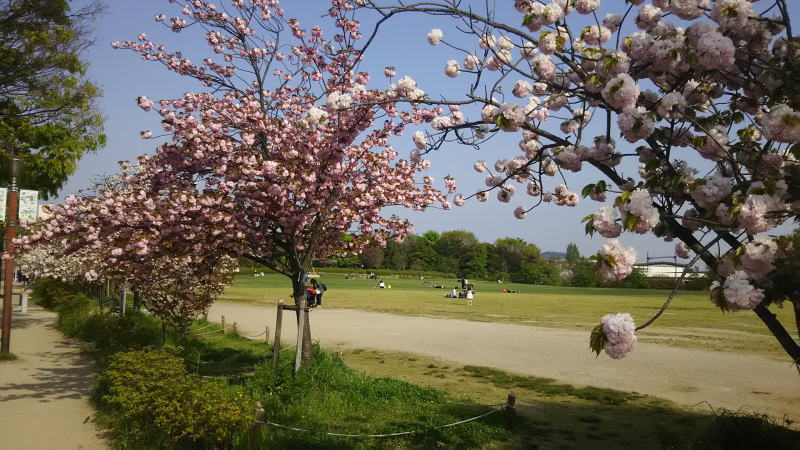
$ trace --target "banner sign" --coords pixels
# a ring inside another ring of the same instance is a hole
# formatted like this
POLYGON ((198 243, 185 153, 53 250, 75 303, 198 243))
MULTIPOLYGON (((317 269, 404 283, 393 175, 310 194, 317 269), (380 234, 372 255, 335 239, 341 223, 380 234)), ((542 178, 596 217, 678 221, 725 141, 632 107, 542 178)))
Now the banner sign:
POLYGON ((32 190, 20 190, 19 195, 19 220, 22 221, 33 222, 37 220, 38 216, 38 191, 32 190))
POLYGON ((0 221, 5 222, 6 218, 6 210, 8 188, 0 188, 0 221))

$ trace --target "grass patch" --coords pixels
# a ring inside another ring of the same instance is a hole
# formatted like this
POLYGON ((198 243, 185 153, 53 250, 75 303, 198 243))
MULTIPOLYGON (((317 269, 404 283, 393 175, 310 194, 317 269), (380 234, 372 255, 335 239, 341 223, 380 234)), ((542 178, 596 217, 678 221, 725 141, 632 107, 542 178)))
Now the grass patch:
MULTIPOLYGON (((449 428, 439 427, 490 411, 490 407, 459 404, 458 399, 438 389, 416 385, 389 377, 376 377, 352 370, 336 355, 317 348, 313 365, 292 376, 293 351, 282 352, 281 364, 273 371, 270 346, 232 334, 213 333, 200 337, 184 337, 168 331, 166 342, 179 348, 168 355, 154 354, 162 339, 160 322, 153 317, 133 311, 125 317, 102 314, 83 301, 66 302, 60 309, 59 326, 66 334, 89 342, 102 367, 99 388, 94 397, 99 423, 111 431, 113 447, 124 448, 371 448, 377 447, 424 448, 438 446, 469 448, 506 443, 529 435, 528 420, 510 411, 500 411, 480 420, 449 428), (310 430, 306 432, 295 432, 269 427, 251 429, 252 421, 221 432, 213 428, 218 421, 202 417, 214 417, 208 411, 232 403, 246 405, 249 412, 256 401, 262 402, 269 421, 310 430), (383 434, 412 431, 409 435, 380 439, 368 438, 356 439, 330 435, 326 432, 353 434, 383 434), (154 366, 162 363, 169 365, 169 370, 154 366)), ((213 329, 213 324, 198 321, 191 330, 213 329)))
POLYGON ((715 415, 706 409, 688 409, 662 399, 610 390, 613 395, 607 396, 582 395, 581 389, 564 384, 553 390, 555 384, 536 377, 520 376, 492 369, 454 366, 433 358, 414 356, 415 361, 409 361, 409 355, 365 350, 342 350, 342 358, 351 366, 375 376, 391 375, 409 382, 446 391, 465 402, 476 401, 485 404, 500 403, 512 389, 517 399, 517 412, 529 419, 528 435, 512 437, 514 448, 580 448, 603 449, 634 448, 641 449, 772 448, 764 445, 752 445, 753 442, 777 443, 774 448, 796 448, 800 440, 800 433, 779 426, 778 422, 769 418, 747 430, 751 436, 746 440, 747 446, 720 446, 712 439, 724 439, 720 434, 729 433, 723 428, 732 420, 719 413, 715 415), (439 367, 449 366, 446 380, 425 372, 429 364, 439 367), (378 358, 386 360, 389 364, 379 365, 374 363, 378 358), (779 437, 775 440, 764 440, 774 435, 779 437))
POLYGON ((0 353, 0 362, 5 361, 13 361, 18 359, 17 355, 13 354, 15 353, 0 353))
MULTIPOLYGON (((587 335, 605 313, 631 312, 638 325, 658 312, 669 291, 649 289, 587 288, 544 286, 510 283, 499 284, 481 280, 475 281, 476 298, 472 307, 467 306, 465 299, 448 299, 443 296, 459 282, 455 279, 424 279, 432 285, 442 285, 449 289, 435 289, 417 279, 382 277, 393 289, 376 289, 376 280, 346 279, 341 274, 322 274, 320 278, 329 288, 323 299, 324 308, 346 308, 413 316, 443 317, 485 322, 496 322, 585 331, 587 335), (503 288, 518 290, 517 294, 500 293, 503 288)), ((640 341, 687 348, 749 353, 785 360, 787 355, 754 313, 745 311, 724 314, 709 301, 707 292, 685 291, 678 293, 671 306, 656 324, 638 333, 640 341)), ((271 305, 275 305, 278 299, 290 300, 291 286, 285 276, 275 274, 262 277, 238 276, 222 296, 222 300, 271 305)), ((796 325, 790 308, 773 309, 791 335, 797 335, 796 325)))
POLYGON ((486 367, 470 366, 465 366, 462 370, 471 376, 505 389, 523 388, 532 391, 550 396, 570 396, 595 402, 610 404, 619 404, 631 401, 641 397, 640 395, 606 388, 590 387, 575 388, 571 385, 560 383, 553 379, 541 377, 518 375, 486 367))

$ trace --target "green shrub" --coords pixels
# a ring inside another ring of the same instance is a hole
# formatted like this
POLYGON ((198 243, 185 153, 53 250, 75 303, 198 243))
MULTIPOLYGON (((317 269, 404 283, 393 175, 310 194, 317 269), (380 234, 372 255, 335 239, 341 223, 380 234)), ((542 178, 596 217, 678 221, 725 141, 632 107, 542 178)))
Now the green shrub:
POLYGON ((783 427, 773 418, 767 415, 742 411, 719 410, 714 411, 714 417, 709 421, 699 423, 695 428, 694 432, 684 435, 679 435, 664 429, 660 430, 658 438, 664 448, 673 448, 705 450, 761 449, 782 450, 800 450, 800 432, 783 427))
POLYGON ((81 293, 64 298, 58 308, 59 314, 57 324, 58 329, 68 336, 92 343, 101 362, 115 352, 142 348, 159 344, 161 340, 161 330, 159 322, 154 318, 137 311, 131 311, 125 316, 121 316, 102 313, 97 310, 93 301, 81 293))
POLYGON ((91 313, 91 300, 83 294, 72 294, 62 298, 58 305, 57 309, 59 313, 56 327, 69 337, 78 337, 84 328, 87 321, 91 313))
POLYGON ((82 293, 82 289, 77 285, 54 279, 44 277, 36 280, 33 286, 31 299, 43 307, 50 309, 55 309, 66 299, 70 296, 82 293))
POLYGON ((157 434, 177 445, 212 447, 218 447, 228 442, 234 434, 243 430, 252 419, 250 404, 241 393, 229 394, 224 385, 200 379, 187 373, 183 360, 179 356, 181 348, 166 345, 163 349, 146 349, 117 353, 98 377, 98 392, 102 401, 109 406, 128 428, 144 437, 157 434))

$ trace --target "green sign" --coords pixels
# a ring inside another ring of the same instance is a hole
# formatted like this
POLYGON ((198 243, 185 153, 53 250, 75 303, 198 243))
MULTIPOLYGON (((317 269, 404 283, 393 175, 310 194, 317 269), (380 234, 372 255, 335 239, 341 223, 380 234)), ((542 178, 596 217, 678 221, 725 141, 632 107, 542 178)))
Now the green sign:
POLYGON ((37 220, 38 216, 38 191, 32 190, 20 190, 19 195, 19 221, 33 222, 37 220))

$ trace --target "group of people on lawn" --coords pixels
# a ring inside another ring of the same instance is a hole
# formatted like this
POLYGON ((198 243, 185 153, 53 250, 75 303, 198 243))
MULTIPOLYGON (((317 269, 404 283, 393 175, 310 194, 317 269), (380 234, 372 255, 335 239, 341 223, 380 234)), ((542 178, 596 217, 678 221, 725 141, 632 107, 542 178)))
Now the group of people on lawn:
MULTIPOLYGON (((309 280, 306 273, 306 282, 310 282, 310 285, 305 285, 307 305, 310 308, 322 306, 322 298, 325 291, 327 291, 327 286, 313 278, 309 280)), ((466 298, 469 306, 472 306, 475 291, 473 284, 468 282, 463 276, 460 280, 461 284, 461 289, 457 286, 453 287, 452 291, 444 296, 448 298, 466 298)), ((379 283, 376 287, 385 289, 387 286, 383 281, 379 279, 379 283)))
POLYGON ((467 278, 461 277, 460 281, 461 285, 460 291, 458 286, 453 287, 453 288, 449 293, 444 296, 447 298, 463 298, 467 299, 468 306, 471 306, 474 298, 474 285, 468 282, 467 278))

